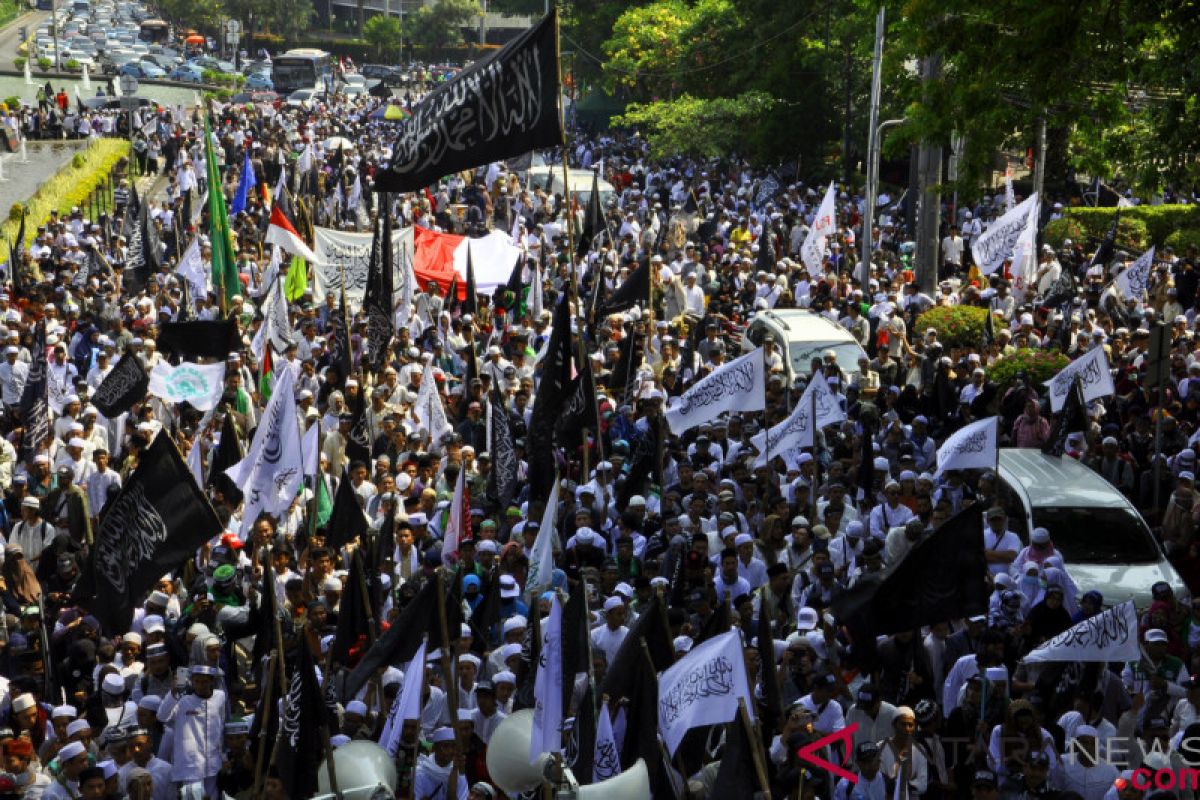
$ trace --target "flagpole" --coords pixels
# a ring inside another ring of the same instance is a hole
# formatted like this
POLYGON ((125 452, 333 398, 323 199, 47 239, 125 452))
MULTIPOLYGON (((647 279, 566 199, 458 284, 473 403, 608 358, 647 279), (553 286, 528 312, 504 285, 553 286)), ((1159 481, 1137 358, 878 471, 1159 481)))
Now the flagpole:
MULTIPOLYGON (((264 734, 263 740, 269 728, 271 716, 275 710, 275 703, 271 701, 274 678, 275 663, 278 656, 277 650, 273 649, 269 661, 265 676, 264 712, 265 718, 260 730, 264 734)), ((253 791, 252 796, 259 797, 262 785, 263 771, 267 741, 259 741, 253 783, 253 791)))
MULTIPOLYGON (((674 763, 661 737, 655 736, 656 740, 667 771, 672 790, 677 798, 682 798, 686 796, 686 783, 682 789, 676 784, 674 763)), ((657 673, 647 645, 643 637, 639 642, 650 675, 657 677, 657 673)), ((681 769, 680 775, 687 781, 681 769)))
MULTIPOLYGON (((437 571, 437 589, 438 593, 437 602, 439 622, 442 636, 441 656, 440 657, 447 687, 446 695, 450 719, 456 723, 458 707, 458 687, 451 670, 450 645, 447 610, 446 605, 445 566, 437 571)), ((456 757, 462 750, 456 734, 455 741, 455 753, 456 757)))
POLYGON ((575 218, 569 181, 568 142, 565 113, 562 102, 562 84, 561 18, 556 3, 554 12, 555 16, 555 42, 557 77, 556 101, 559 116, 561 139, 561 158, 564 182, 563 194, 565 207, 567 212, 568 236, 568 257, 570 261, 573 290, 576 298, 579 296, 578 273, 574 251, 575 245, 575 218))
MULTIPOLYGON (((767 800, 771 799, 770 786, 765 765, 765 761, 762 751, 762 741, 749 717, 745 699, 738 696, 738 720, 744 726, 747 737, 751 746, 751 753, 755 768, 756 775, 763 793, 767 800)), ((760 652, 766 652, 763 647, 760 642, 760 652)))

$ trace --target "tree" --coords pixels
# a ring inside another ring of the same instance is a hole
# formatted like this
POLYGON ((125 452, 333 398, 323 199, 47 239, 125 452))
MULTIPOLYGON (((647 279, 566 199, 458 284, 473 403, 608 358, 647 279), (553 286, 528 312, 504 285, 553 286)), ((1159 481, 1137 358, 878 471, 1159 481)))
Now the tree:
POLYGON ((630 105, 616 123, 644 131, 651 144, 652 154, 661 158, 679 155, 688 155, 704 158, 720 158, 744 149, 746 129, 771 111, 775 101, 763 92, 753 91, 731 98, 701 99, 686 95, 672 100, 630 105))
POLYGON ((399 19, 388 16, 378 15, 369 19, 364 27, 363 34, 368 43, 372 46, 377 57, 383 58, 390 54, 395 54, 399 51, 402 41, 402 27, 399 19))
POLYGON ((408 26, 407 37, 414 45, 434 49, 439 49, 463 43, 464 39, 461 29, 477 22, 483 13, 478 0, 437 0, 432 5, 424 6, 406 20, 408 26))

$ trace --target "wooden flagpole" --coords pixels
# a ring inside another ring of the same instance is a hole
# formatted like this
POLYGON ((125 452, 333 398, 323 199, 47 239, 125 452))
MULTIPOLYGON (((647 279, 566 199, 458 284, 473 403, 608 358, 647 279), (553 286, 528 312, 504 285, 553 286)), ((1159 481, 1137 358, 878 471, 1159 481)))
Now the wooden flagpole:
POLYGON ((771 799, 770 786, 767 774, 762 748, 762 741, 749 717, 745 699, 739 696, 738 701, 738 716, 740 723, 744 726, 746 735, 751 746, 751 752, 756 774, 766 800, 771 799))
POLYGON ((561 137, 561 159, 564 183, 563 192, 564 202, 567 213, 568 235, 568 257, 570 261, 573 292, 575 297, 579 298, 578 272, 574 253, 575 243, 575 217, 569 180, 569 154, 565 110, 562 103, 562 89, 563 85, 561 47, 561 17, 556 4, 554 12, 555 16, 555 44, 558 85, 556 91, 556 101, 559 116, 561 137))
MULTIPOLYGON (((265 676, 264 712, 266 716, 261 727, 264 738, 269 728, 270 720, 276 705, 271 699, 274 679, 275 663, 278 656, 277 651, 273 650, 271 654, 265 676)), ((268 743, 260 740, 256 757, 256 764, 253 783, 253 791, 252 796, 261 796, 261 791, 266 748, 268 743)))

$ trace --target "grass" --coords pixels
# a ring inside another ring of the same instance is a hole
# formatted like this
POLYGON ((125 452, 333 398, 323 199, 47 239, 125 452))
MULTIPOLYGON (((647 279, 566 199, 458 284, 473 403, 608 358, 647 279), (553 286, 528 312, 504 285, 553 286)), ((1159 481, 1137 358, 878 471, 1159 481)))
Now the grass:
MULTIPOLYGON (((25 239, 27 244, 33 240, 37 227, 49 219, 51 210, 57 209, 61 215, 67 215, 73 206, 82 206, 84 202, 103 180, 107 179, 115 166, 130 155, 130 142, 122 139, 95 139, 52 177, 44 183, 26 203, 13 206, 23 205, 28 213, 25 239)), ((9 239, 16 236, 20 225, 20 213, 9 209, 4 222, 0 226, 0 264, 9 260, 9 239)))
POLYGON ((24 9, 18 0, 0 0, 0 26, 8 24, 27 9, 27 5, 24 9))

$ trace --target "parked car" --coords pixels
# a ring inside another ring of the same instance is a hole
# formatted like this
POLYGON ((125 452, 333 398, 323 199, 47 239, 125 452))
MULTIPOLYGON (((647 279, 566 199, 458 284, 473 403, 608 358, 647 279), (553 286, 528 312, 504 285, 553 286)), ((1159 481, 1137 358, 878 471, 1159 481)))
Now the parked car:
POLYGON ((182 64, 173 69, 170 74, 170 79, 176 81, 192 83, 203 83, 203 70, 199 67, 188 64, 182 64))
POLYGON ((132 61, 121 66, 117 73, 121 75, 129 75, 140 80, 151 79, 162 79, 166 77, 167 73, 155 64, 142 60, 137 61, 132 61))

